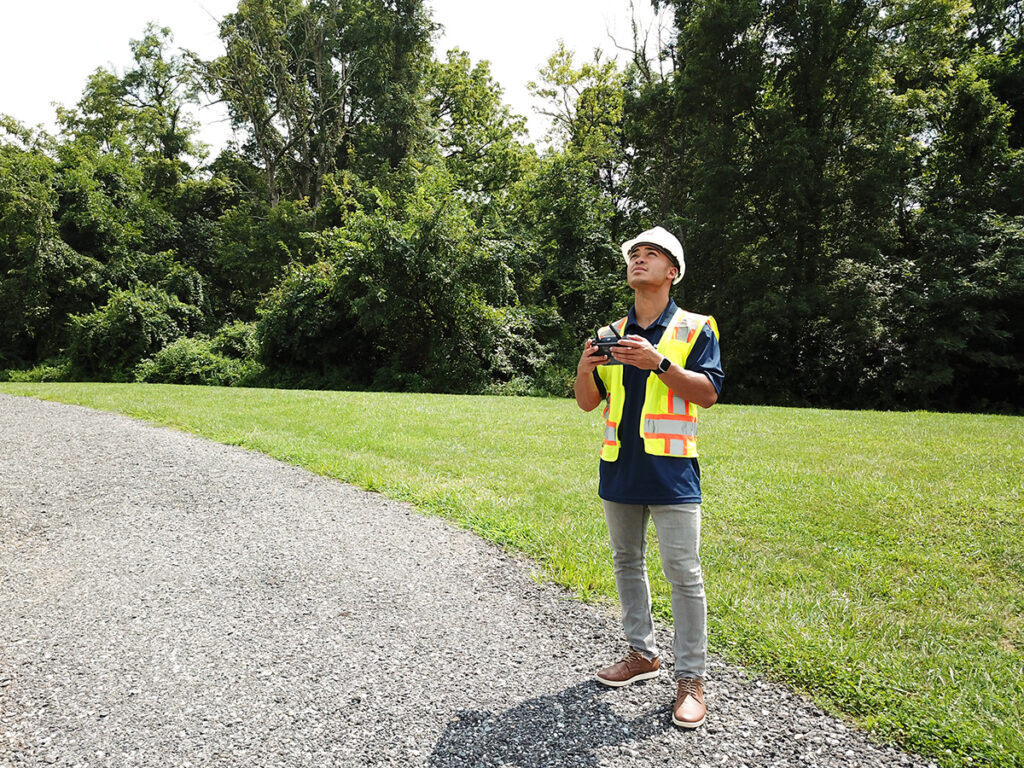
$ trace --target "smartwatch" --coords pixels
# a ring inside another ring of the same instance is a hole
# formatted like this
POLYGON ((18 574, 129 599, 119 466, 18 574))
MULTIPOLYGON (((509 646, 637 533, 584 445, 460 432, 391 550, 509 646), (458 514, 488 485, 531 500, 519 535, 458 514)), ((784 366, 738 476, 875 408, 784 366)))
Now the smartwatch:
POLYGON ((663 357, 659 364, 656 371, 660 374, 666 373, 670 368, 672 364, 668 357, 663 357))

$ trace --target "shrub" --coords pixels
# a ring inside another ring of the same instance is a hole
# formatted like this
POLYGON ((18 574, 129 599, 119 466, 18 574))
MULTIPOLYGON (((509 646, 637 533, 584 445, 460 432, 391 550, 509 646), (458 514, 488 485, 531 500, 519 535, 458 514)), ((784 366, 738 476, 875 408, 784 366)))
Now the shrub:
POLYGON ((288 368, 325 373, 328 368, 345 360, 345 336, 353 324, 348 315, 348 303, 337 291, 338 277, 334 263, 319 261, 309 265, 290 264, 282 281, 264 298, 257 327, 258 343, 261 361, 273 368, 288 368))
POLYGON ((309 265, 292 264, 279 284, 266 296, 260 308, 259 334, 261 359, 268 367, 293 369, 346 380, 354 386, 411 391, 483 392, 491 384, 531 377, 549 353, 535 340, 532 318, 516 304, 507 264, 513 244, 487 237, 454 192, 451 180, 443 170, 431 169, 420 174, 399 201, 381 198, 378 209, 352 211, 343 227, 327 229, 306 237, 319 260, 309 265))
POLYGON ((201 321, 201 313, 196 307, 184 303, 156 287, 140 284, 131 290, 114 290, 105 305, 91 313, 71 316, 69 357, 75 368, 84 374, 110 380, 129 380, 133 378, 133 368, 144 358, 153 355, 171 342, 190 333, 201 321))
POLYGON ((232 386, 242 384, 259 372, 259 366, 254 361, 228 357, 216 351, 216 341, 204 336, 179 338, 150 358, 142 361, 135 369, 135 379, 141 382, 232 386))
POLYGON ((217 331, 212 340, 212 347, 214 351, 227 357, 254 360, 258 354, 259 348, 256 332, 256 324, 237 321, 223 326, 217 331))
POLYGON ((70 361, 57 359, 40 363, 30 369, 18 370, 0 370, 0 381, 21 382, 42 382, 65 381, 71 380, 72 376, 70 361))

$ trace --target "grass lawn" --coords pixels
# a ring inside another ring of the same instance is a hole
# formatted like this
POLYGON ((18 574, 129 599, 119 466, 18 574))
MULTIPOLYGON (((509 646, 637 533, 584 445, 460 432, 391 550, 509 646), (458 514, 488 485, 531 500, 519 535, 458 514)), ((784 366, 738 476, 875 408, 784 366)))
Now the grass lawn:
MULTIPOLYGON (((702 414, 701 449, 705 507, 702 545, 712 651, 792 684, 832 712, 843 712, 879 736, 936 759, 940 764, 1024 767, 1024 417, 834 411, 720 405, 702 414)), ((569 400, 372 393, 288 391, 147 385, 4 383, 0 390, 117 411, 267 453, 288 462, 417 504, 543 563, 551 578, 592 600, 616 600, 609 548, 596 490, 601 425, 598 413, 584 414, 569 400)), ((662 620, 670 620, 668 585, 660 574, 657 547, 649 548, 655 608, 662 620)))

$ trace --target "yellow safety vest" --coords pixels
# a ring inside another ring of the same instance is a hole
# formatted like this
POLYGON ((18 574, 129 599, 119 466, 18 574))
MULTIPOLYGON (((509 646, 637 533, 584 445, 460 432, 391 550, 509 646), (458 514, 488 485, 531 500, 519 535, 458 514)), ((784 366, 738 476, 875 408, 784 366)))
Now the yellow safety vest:
MULTIPOLYGON (((696 438, 699 406, 677 395, 656 375, 648 375, 645 398, 639 422, 639 435, 643 439, 645 452, 654 455, 690 458, 697 457, 696 438)), ((713 317, 692 313, 679 309, 673 316, 656 349, 672 362, 683 367, 703 326, 709 324, 717 339, 720 333, 713 317)), ((601 460, 617 461, 620 446, 618 434, 625 397, 622 365, 603 365, 596 369, 605 387, 606 395, 604 442, 601 451, 601 460)), ((613 324, 620 335, 624 333, 627 317, 613 324)))

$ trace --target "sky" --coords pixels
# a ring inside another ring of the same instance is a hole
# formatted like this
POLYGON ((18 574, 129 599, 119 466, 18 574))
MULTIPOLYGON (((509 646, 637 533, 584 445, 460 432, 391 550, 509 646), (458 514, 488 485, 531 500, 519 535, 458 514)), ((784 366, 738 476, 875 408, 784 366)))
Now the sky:
MULTIPOLYGON (((89 74, 101 67, 121 72, 131 64, 130 39, 140 39, 148 21, 172 28, 175 45, 192 50, 209 59, 224 52, 217 37, 217 21, 238 7, 235 0, 0 0, 0 111, 32 127, 39 124, 52 131, 55 125, 55 103, 73 106, 80 97, 89 74)), ((526 88, 561 40, 582 59, 591 57, 596 46, 609 55, 617 53, 609 33, 621 44, 631 43, 630 0, 426 0, 434 21, 444 27, 435 42, 435 55, 442 59, 446 50, 456 47, 468 51, 473 61, 490 60, 492 75, 502 85, 506 102, 518 113, 527 117, 530 138, 539 143, 547 129, 546 119, 533 111, 535 105, 526 88)), ((223 107, 204 107, 196 115, 203 127, 201 137, 217 151, 232 137, 223 107)), ((649 0, 635 0, 637 18, 645 27, 656 23, 649 0)))

